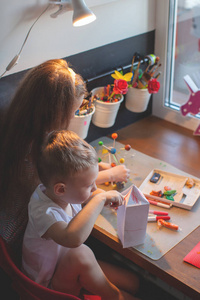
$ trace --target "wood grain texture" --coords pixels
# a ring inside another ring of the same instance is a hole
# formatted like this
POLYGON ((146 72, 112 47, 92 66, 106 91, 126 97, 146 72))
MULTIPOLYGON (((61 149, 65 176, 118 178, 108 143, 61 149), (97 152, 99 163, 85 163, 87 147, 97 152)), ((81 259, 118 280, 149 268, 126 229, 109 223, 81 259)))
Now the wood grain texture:
MULTIPOLYGON (((192 131, 160 119, 156 117, 150 116, 126 127, 118 131, 118 137, 117 141, 124 144, 130 144, 132 148, 145 154, 164 161, 183 171, 200 178, 200 137, 194 136, 192 131)), ((195 230, 159 260, 154 261, 132 248, 123 249, 118 239, 95 225, 92 235, 116 251, 136 264, 164 281, 170 285, 181 291, 192 299, 200 299, 200 273, 199 269, 183 261, 183 259, 199 241, 200 233, 200 226, 195 230)))

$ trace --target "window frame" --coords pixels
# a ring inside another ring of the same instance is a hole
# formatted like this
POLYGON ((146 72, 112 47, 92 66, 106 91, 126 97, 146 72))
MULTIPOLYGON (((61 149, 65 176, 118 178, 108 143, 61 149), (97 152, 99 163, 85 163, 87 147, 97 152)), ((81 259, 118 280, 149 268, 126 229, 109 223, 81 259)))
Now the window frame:
MULTIPOLYGON (((162 73, 159 79, 161 85, 160 89, 158 93, 153 95, 152 114, 158 117, 194 131, 199 124, 199 120, 191 115, 183 116, 179 110, 176 110, 166 106, 165 103, 165 98, 167 94, 169 96, 172 91, 172 84, 169 91, 166 91, 167 85, 167 80, 170 80, 172 83, 174 78, 168 79, 167 72, 170 72, 171 67, 173 72, 173 63, 170 59, 170 63, 168 63, 167 56, 170 55, 170 50, 168 46, 168 40, 169 34, 168 30, 169 26, 170 5, 170 1, 174 1, 175 17, 177 14, 177 0, 156 0, 156 13, 155 36, 155 51, 156 55, 160 56, 160 61, 162 65, 160 69, 162 73)), ((173 38, 170 45, 175 52, 175 38, 173 38)), ((174 32, 176 29, 176 21, 175 23, 174 32)))

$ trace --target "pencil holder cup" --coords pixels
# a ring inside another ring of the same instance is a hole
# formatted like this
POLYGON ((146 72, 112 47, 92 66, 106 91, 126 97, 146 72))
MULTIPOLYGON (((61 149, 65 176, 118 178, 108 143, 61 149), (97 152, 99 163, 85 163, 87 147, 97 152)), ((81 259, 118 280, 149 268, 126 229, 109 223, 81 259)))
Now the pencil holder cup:
POLYGON ((85 139, 87 136, 89 128, 91 121, 92 115, 93 115, 95 111, 95 107, 93 107, 93 109, 89 114, 83 115, 75 115, 71 120, 69 125, 68 130, 70 130, 76 133, 77 135, 83 139, 85 139))
POLYGON ((126 95, 125 106, 129 111, 136 112, 144 112, 147 108, 150 98, 151 95, 148 91, 148 89, 142 89, 130 87, 126 95))
MULTIPOLYGON (((98 100, 95 101, 95 112, 92 118, 92 123, 98 127, 104 128, 108 128, 114 125, 117 115, 121 103, 124 99, 124 97, 123 95, 119 95, 121 96, 119 101, 115 102, 105 102, 98 100)), ((98 94, 99 98, 103 97, 104 91, 104 87, 98 87, 100 88, 96 88, 91 91, 92 95, 93 96, 98 94)))

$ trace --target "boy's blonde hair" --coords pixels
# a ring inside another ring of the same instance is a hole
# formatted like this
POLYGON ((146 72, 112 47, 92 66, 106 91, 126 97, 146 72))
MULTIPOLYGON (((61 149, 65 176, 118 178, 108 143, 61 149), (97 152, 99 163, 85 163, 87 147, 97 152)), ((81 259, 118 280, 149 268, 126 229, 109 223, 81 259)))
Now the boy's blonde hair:
POLYGON ((43 144, 40 157, 37 164, 38 174, 42 182, 46 187, 50 184, 55 184, 59 182, 63 182, 63 180, 67 180, 69 177, 73 177, 77 172, 86 170, 92 166, 97 165, 98 161, 96 152, 92 146, 91 146, 77 135, 77 134, 71 131, 65 130, 61 130, 59 131, 54 131, 49 134, 43 144))

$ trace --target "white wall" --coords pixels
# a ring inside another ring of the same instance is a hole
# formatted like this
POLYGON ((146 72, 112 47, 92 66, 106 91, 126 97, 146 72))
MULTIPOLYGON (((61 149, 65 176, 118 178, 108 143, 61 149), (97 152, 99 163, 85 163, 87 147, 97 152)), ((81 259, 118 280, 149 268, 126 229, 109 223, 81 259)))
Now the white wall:
MULTIPOLYGON (((59 7, 50 7, 34 26, 24 47, 18 64, 5 75, 8 75, 32 67, 48 59, 64 57, 75 54, 107 44, 141 34, 155 29, 155 4, 156 0, 116 0, 112 1, 86 0, 85 1, 97 17, 97 21, 82 27, 72 27, 72 12, 70 11, 60 15, 55 19, 50 17, 50 14, 56 11, 59 7), (98 5, 103 2, 105 4, 98 5)), ((4 72, 6 67, 15 55, 18 54, 27 33, 32 24, 48 4, 48 0, 1 0, 0 7, 0 75, 4 72)))

